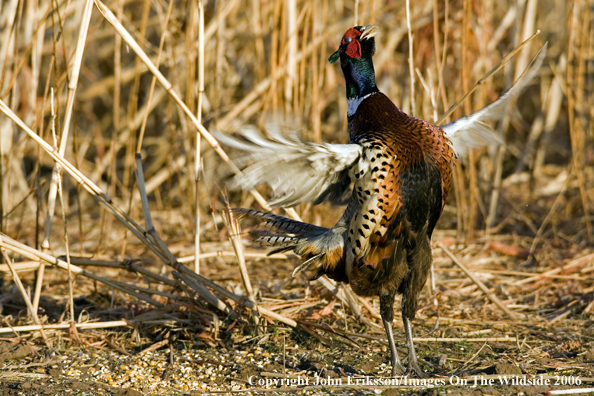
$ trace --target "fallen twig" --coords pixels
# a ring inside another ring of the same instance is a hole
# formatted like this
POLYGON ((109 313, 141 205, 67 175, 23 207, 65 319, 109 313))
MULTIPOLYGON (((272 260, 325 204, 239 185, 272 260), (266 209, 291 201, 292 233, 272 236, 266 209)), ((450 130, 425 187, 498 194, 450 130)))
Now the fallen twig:
MULTIPOLYGON (((0 328, 0 334, 24 332, 59 329, 69 329, 72 324, 70 323, 62 323, 60 324, 32 325, 23 326, 5 327, 0 328)), ((119 327, 130 327, 128 321, 120 320, 121 321, 98 322, 76 323, 73 325, 78 329, 97 329, 119 327)))
MULTIPOLYGON (((20 291, 21 295, 27 306, 29 313, 33 319, 35 323, 39 326, 41 323, 37 314, 34 310, 30 299, 18 275, 12 266, 12 261, 4 249, 1 249, 3 255, 10 269, 13 276, 14 281, 20 291)), ((48 341, 42 329, 40 329, 43 337, 46 342, 49 345, 48 341)), ((0 243, 2 243, 2 239, 0 236, 0 243)))
POLYGON ((547 271, 535 276, 515 282, 513 285, 520 285, 528 283, 539 280, 543 278, 549 277, 552 275, 567 271, 571 269, 575 269, 584 266, 593 260, 594 260, 594 253, 575 259, 560 267, 547 271))
MULTIPOLYGON (((4 234, 0 233, 0 246, 15 252, 33 260, 42 260, 66 271, 68 271, 68 264, 61 260, 20 243, 7 236, 4 234)), ((133 286, 125 284, 121 282, 116 282, 110 279, 97 275, 73 265, 70 265, 70 269, 74 274, 81 275, 97 280, 107 285, 115 288, 123 292, 131 295, 139 299, 161 308, 163 304, 141 293, 139 293, 133 290, 133 286)))
POLYGON ((229 207, 228 207, 223 210, 222 218, 229 232, 229 238, 231 242, 237 258, 241 277, 245 288, 249 298, 256 307, 257 309, 257 306, 253 290, 245 262, 243 247, 241 241, 239 224, 238 223, 229 207))
POLYGON ((458 258, 440 243, 438 243, 437 246, 468 276, 486 295, 490 300, 494 303, 512 319, 517 319, 518 315, 507 308, 492 291, 487 288, 479 279, 462 264, 458 258))

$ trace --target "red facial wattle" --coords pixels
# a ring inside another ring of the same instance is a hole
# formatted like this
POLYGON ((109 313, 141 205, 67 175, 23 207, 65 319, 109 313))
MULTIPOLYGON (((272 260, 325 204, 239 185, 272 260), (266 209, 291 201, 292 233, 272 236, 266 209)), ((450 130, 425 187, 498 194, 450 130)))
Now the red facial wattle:
POLYGON ((352 58, 361 58, 361 46, 359 42, 358 38, 362 34, 356 29, 352 28, 347 31, 343 37, 341 45, 342 51, 348 56, 352 58))

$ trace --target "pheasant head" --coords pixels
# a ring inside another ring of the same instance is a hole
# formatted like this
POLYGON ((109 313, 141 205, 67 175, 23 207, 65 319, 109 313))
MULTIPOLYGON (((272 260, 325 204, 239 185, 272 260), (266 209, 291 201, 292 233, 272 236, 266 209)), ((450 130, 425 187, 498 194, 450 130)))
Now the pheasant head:
POLYGON ((341 40, 338 50, 330 56, 329 62, 334 63, 339 59, 345 77, 347 89, 347 99, 354 99, 377 91, 375 80, 375 75, 372 58, 375 53, 375 37, 379 31, 378 27, 374 25, 369 25, 365 26, 356 26, 347 30, 341 40))

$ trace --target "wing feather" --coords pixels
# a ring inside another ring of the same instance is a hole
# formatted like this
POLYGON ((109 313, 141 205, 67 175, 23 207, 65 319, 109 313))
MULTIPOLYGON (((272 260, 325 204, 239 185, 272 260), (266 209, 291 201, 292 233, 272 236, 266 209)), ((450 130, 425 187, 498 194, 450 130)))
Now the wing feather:
POLYGON ((362 152, 361 146, 354 144, 333 144, 308 142, 303 140, 294 132, 284 134, 277 130, 270 131, 270 137, 266 137, 254 127, 244 127, 239 132, 239 137, 235 137, 216 131, 215 136, 223 144, 243 151, 247 154, 236 162, 241 169, 241 173, 233 177, 228 184, 233 188, 250 189, 260 184, 268 183, 276 196, 270 201, 271 206, 294 206, 303 202, 319 203, 323 199, 341 196, 350 183, 351 168, 358 162, 362 152))
POLYGON ((504 93, 492 104, 476 112, 461 118, 441 127, 452 143, 454 149, 458 155, 463 157, 467 155, 468 149, 490 144, 498 144, 502 143, 502 138, 485 122, 492 121, 496 121, 502 118, 510 101, 518 96, 532 81, 537 74, 542 64, 547 52, 547 44, 546 42, 514 85, 504 93))

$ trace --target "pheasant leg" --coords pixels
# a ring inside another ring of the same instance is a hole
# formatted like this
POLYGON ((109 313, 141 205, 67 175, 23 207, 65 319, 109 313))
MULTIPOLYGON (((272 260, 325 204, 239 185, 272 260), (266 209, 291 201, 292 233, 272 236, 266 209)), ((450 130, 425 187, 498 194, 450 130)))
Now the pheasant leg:
POLYGON ((422 370, 421 370, 418 364, 417 354, 416 353, 413 342, 413 338, 411 324, 411 320, 403 314, 403 321, 406 339, 406 343, 408 351, 408 367, 405 374, 413 374, 420 378, 426 378, 429 376, 422 370))
POLYGON ((391 377, 404 374, 405 370, 400 361, 395 343, 392 323, 393 321, 393 312, 394 296, 380 296, 380 311, 388 341, 391 353, 391 360, 392 366, 391 377))

